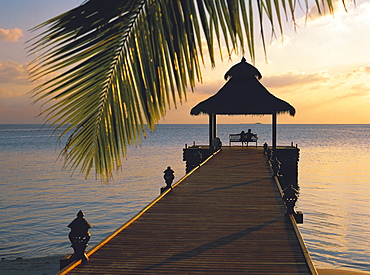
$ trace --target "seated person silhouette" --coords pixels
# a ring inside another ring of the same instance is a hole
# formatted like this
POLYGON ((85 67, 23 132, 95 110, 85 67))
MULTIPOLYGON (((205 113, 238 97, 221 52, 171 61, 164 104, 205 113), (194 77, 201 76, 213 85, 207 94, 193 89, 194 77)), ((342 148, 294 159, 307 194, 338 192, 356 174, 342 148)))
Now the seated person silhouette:
POLYGON ((246 139, 248 140, 252 140, 252 139, 257 137, 257 135, 252 133, 250 128, 249 130, 248 128, 248 131, 245 135, 246 139))
POLYGON ((255 142, 258 137, 257 136, 257 135, 252 133, 251 130, 252 129, 248 129, 247 133, 246 134, 243 130, 240 135, 240 139, 243 145, 246 141, 248 147, 248 142, 253 142, 251 141, 255 142))
POLYGON ((240 139, 243 143, 244 140, 246 140, 246 134, 243 130, 240 134, 240 139))

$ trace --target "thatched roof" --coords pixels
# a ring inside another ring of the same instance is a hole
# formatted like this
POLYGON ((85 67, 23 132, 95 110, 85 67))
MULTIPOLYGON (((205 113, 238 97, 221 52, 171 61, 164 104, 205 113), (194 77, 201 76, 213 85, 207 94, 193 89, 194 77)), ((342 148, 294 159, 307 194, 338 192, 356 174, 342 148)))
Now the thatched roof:
POLYGON ((258 80, 262 77, 259 71, 253 66, 247 63, 243 57, 241 62, 233 66, 225 75, 225 79, 229 79, 225 85, 214 95, 195 106, 191 111, 191 115, 198 115, 202 113, 207 114, 240 115, 264 115, 276 113, 288 113, 294 117, 295 111, 294 107, 285 101, 278 98, 271 94, 258 80))

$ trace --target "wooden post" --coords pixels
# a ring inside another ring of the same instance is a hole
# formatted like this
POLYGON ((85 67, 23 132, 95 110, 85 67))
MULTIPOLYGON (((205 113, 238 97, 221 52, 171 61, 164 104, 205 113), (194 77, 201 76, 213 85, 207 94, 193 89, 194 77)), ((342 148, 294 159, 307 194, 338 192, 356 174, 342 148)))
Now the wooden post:
POLYGON ((275 152, 276 148, 277 131, 277 116, 276 112, 272 114, 272 139, 273 149, 275 152))
POLYGON ((216 114, 213 114, 213 126, 212 130, 213 128, 212 137, 212 146, 213 144, 213 140, 216 138, 217 134, 217 128, 216 123, 217 125, 216 120, 216 114))
POLYGON ((209 114, 209 148, 211 148, 212 144, 212 132, 213 134, 212 125, 213 127, 212 118, 212 114, 209 114))
POLYGON ((216 136, 216 115, 214 114, 209 114, 209 148, 211 149, 213 144, 213 140, 216 136))

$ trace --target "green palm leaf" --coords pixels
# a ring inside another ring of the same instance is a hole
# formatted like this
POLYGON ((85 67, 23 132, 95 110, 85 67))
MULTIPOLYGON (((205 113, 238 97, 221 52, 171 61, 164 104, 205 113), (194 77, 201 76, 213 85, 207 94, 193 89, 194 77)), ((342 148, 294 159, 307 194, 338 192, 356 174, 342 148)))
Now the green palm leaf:
MULTIPOLYGON (((294 20, 295 1, 289 0, 143 0, 88 0, 78 7, 36 26, 33 30, 42 32, 29 42, 29 53, 38 54, 31 66, 31 78, 35 80, 52 75, 50 80, 45 81, 33 90, 35 101, 43 101, 45 107, 46 121, 58 128, 66 125, 62 134, 70 136, 61 154, 65 156, 65 167, 80 168, 87 177, 92 169, 104 180, 109 179, 113 170, 121 165, 121 160, 126 154, 126 146, 140 143, 145 134, 145 124, 150 129, 154 129, 156 123, 171 105, 175 106, 186 98, 186 91, 201 80, 201 65, 204 61, 204 54, 202 50, 202 39, 206 40, 211 64, 215 65, 215 42, 220 47, 226 45, 229 56, 236 51, 242 51, 247 46, 252 62, 254 62, 255 18, 259 18, 260 26, 259 30, 264 41, 265 35, 262 23, 263 18, 267 18, 273 28, 277 22, 281 33, 283 15, 294 20)), ((332 8, 331 1, 327 0, 328 5, 332 8)))

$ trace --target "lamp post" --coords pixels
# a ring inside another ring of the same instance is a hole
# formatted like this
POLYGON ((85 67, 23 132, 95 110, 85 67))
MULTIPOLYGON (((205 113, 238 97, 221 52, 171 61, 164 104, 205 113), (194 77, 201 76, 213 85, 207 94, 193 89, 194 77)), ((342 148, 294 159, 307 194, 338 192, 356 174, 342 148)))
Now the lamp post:
POLYGON ((296 202, 298 198, 297 196, 298 192, 293 186, 294 185, 289 185, 288 187, 283 190, 284 195, 283 196, 283 201, 285 202, 286 208, 286 215, 295 214, 295 210, 294 209, 296 202))
POLYGON ((80 210, 77 215, 77 219, 76 217, 68 226, 72 230, 69 234, 69 240, 70 240, 72 245, 71 245, 74 250, 74 254, 72 255, 71 260, 78 260, 87 261, 88 259, 87 254, 86 256, 85 250, 88 245, 87 244, 90 239, 91 234, 88 231, 92 226, 83 218, 84 216, 83 212, 80 210))

